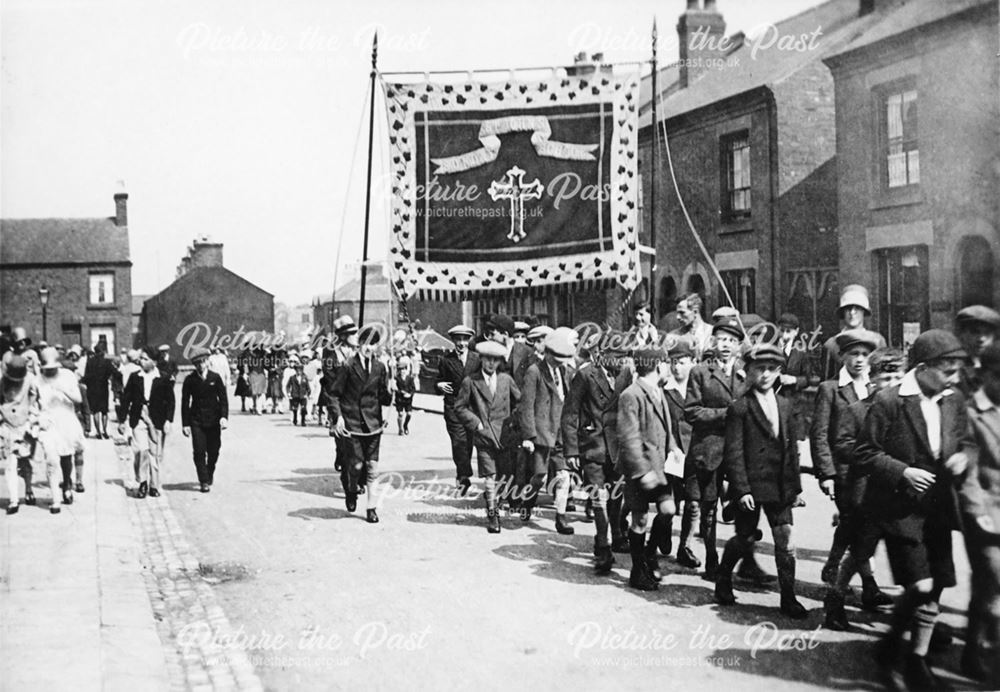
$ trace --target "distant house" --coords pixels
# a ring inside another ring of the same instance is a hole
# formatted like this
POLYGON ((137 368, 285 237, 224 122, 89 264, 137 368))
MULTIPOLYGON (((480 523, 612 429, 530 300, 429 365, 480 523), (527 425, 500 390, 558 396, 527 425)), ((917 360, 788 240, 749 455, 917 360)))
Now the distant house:
POLYGON ((184 356, 184 347, 205 334, 210 338, 254 331, 274 332, 274 296, 223 266, 223 246, 203 236, 195 241, 178 268, 178 277, 165 289, 145 301, 140 322, 139 333, 141 345, 169 344, 179 364, 189 362, 184 356))
POLYGON ((280 302, 275 303, 274 330, 275 334, 284 334, 287 343, 298 343, 311 337, 313 329, 313 306, 309 304, 302 304, 291 306, 280 302))
POLYGON ((152 296, 148 294, 132 295, 132 344, 135 345, 139 343, 139 332, 141 321, 142 309, 145 301, 152 296))
POLYGON ((80 218, 0 219, 0 331, 8 331, 19 326, 24 327, 36 343, 44 338, 51 344, 93 346, 103 339, 110 353, 132 345, 131 259, 127 219, 127 193, 114 194, 115 215, 107 218, 80 218), (41 289, 48 290, 44 324, 40 293, 41 289))
POLYGON ((904 4, 867 1, 873 22, 850 42, 826 58, 836 85, 840 273, 842 282, 866 284, 872 294, 873 324, 893 345, 906 346, 921 330, 950 327, 955 313, 968 304, 1000 305, 1000 209, 997 192, 1000 187, 1000 86, 998 8, 996 0, 913 0, 904 4))

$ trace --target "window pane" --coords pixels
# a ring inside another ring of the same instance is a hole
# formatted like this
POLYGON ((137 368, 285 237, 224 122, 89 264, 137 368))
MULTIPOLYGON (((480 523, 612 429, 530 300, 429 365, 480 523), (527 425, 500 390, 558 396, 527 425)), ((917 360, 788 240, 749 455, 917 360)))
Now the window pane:
POLYGON ((903 131, 901 100, 901 95, 895 94, 888 97, 887 102, 887 134, 890 141, 897 138, 902 137, 903 131))
POLYGON ((889 187, 905 186, 907 184, 906 171, 906 153, 889 154, 887 159, 888 169, 888 183, 889 187))
POLYGON ((919 150, 914 150, 909 152, 908 153, 909 175, 909 183, 914 184, 919 183, 919 150))

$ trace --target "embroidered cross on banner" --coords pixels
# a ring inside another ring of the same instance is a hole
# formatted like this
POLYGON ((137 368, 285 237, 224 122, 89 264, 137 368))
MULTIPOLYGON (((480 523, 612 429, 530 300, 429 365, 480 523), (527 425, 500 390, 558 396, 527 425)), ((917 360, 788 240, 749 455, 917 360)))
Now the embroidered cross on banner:
POLYGON ((507 182, 493 181, 490 186, 488 192, 493 200, 497 201, 506 199, 510 201, 511 228, 509 233, 506 237, 516 243, 526 237, 524 229, 524 201, 530 199, 540 199, 544 189, 537 177, 533 182, 525 184, 523 179, 526 172, 515 166, 506 172, 507 182))

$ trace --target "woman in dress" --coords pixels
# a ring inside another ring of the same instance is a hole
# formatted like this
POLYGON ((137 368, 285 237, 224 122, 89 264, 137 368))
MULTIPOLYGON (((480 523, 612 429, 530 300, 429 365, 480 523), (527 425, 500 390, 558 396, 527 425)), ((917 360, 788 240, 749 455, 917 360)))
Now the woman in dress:
POLYGON ((261 411, 259 406, 261 397, 265 395, 268 381, 264 363, 265 359, 265 355, 262 348, 257 348, 252 351, 250 359, 250 368, 249 383, 251 392, 253 413, 259 415, 261 411))
POLYGON ((87 389, 88 404, 93 417, 95 434, 97 438, 110 439, 107 432, 109 403, 109 387, 113 369, 110 361, 106 358, 103 342, 99 342, 94 349, 94 355, 88 359, 84 376, 84 383, 87 389))
POLYGON ((239 354, 237 362, 237 377, 235 389, 235 395, 241 399, 241 411, 246 413, 246 397, 252 396, 252 394, 248 378, 248 369, 249 351, 245 349, 239 354))
MULTIPOLYGON (((75 375, 61 365, 58 351, 52 347, 47 347, 41 352, 40 375, 38 381, 40 442, 46 462, 46 469, 50 479, 55 475, 57 463, 62 473, 62 502, 68 505, 73 503, 73 461, 75 452, 83 447, 83 429, 76 415, 76 405, 81 403, 80 389, 75 375)), ((53 498, 51 513, 58 513, 60 509, 53 498)))

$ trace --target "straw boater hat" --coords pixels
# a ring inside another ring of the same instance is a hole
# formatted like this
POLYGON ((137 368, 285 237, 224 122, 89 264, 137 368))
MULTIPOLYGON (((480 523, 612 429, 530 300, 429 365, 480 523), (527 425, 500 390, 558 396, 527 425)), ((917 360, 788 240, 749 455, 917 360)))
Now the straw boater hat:
POLYGON ((353 319, 349 315, 345 315, 337 318, 333 323, 333 328, 336 334, 339 336, 355 333, 359 330, 353 319))
POLYGON ((62 367, 58 351, 53 347, 47 347, 41 351, 41 355, 40 370, 53 370, 62 367))

